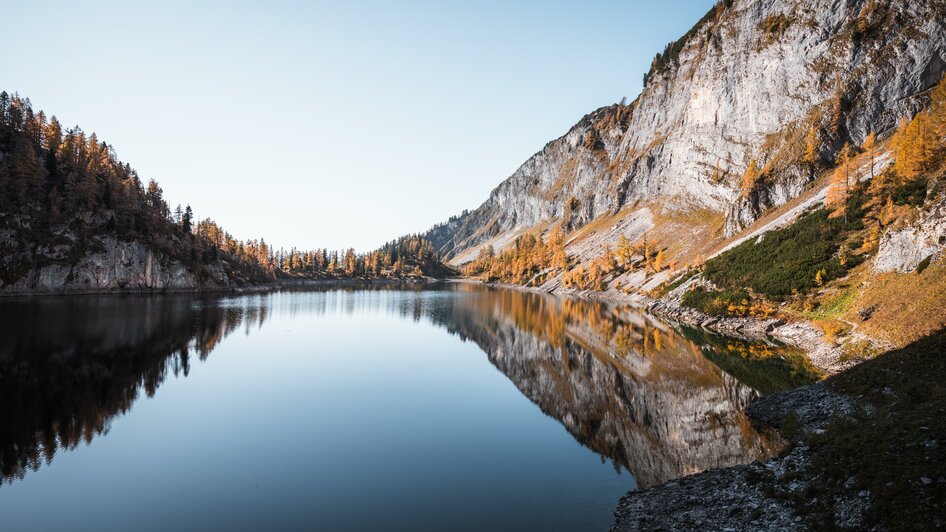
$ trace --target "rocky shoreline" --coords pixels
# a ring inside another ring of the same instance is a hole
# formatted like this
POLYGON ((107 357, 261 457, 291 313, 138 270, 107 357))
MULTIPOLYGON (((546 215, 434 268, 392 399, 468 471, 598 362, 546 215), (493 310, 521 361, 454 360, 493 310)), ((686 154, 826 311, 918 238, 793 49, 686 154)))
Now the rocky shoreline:
MULTIPOLYGON (((614 291, 578 291, 564 290, 558 286, 548 289, 500 283, 482 283, 492 286, 535 292, 628 304, 641 307, 656 316, 671 322, 704 329, 719 334, 750 340, 768 342, 774 341, 803 350, 811 363, 826 374, 831 375, 852 367, 858 363, 853 360, 843 360, 841 348, 825 342, 823 333, 810 322, 802 320, 789 322, 778 319, 760 319, 748 317, 715 317, 685 306, 681 302, 683 294, 695 284, 704 282, 699 275, 672 290, 664 297, 656 299, 635 292, 630 294, 614 291)), ((464 279, 456 282, 478 282, 464 279)))
POLYGON ((707 283, 699 274, 673 290, 662 298, 648 301, 646 307, 649 312, 671 321, 705 329, 726 335, 764 341, 773 340, 803 350, 813 364, 827 374, 834 374, 854 366, 858 362, 851 360, 844 360, 841 347, 827 343, 824 338, 824 334, 810 322, 802 320, 787 322, 777 318, 761 319, 749 317, 722 317, 712 316, 683 305, 682 300, 684 294, 695 285, 707 283))
MULTIPOLYGON (((854 409, 853 400, 848 396, 835 392, 825 381, 772 395, 752 402, 746 412, 753 421, 780 429, 781 434, 789 440, 790 450, 782 456, 766 461, 708 471, 674 480, 652 488, 628 493, 620 501, 615 511, 615 522, 610 531, 703 529, 708 530, 806 530, 811 528, 793 504, 816 479, 810 473, 813 455, 805 436, 823 433, 827 424, 838 418, 849 416, 854 409)), ((860 528, 869 506, 869 495, 852 488, 834 494, 835 522, 840 527, 860 528)))
POLYGON ((530 287, 495 285, 528 291, 566 295, 637 305, 666 320, 730 336, 762 341, 776 341, 804 350, 814 365, 832 377, 824 381, 760 398, 751 403, 745 413, 752 423, 776 430, 786 441, 786 453, 767 461, 710 470, 672 480, 656 486, 627 493, 619 502, 614 512, 613 532, 645 530, 754 530, 788 531, 821 529, 826 521, 839 529, 869 529, 876 500, 874 495, 854 481, 856 473, 851 470, 848 482, 828 488, 820 455, 825 449, 818 441, 831 425, 857 419, 868 419, 876 412, 862 397, 846 393, 833 384, 839 378, 848 379, 851 373, 870 373, 873 369, 860 367, 857 361, 842 361, 840 348, 826 344, 821 332, 807 321, 787 322, 778 319, 728 318, 713 317, 681 305, 682 294, 701 279, 694 278, 660 299, 611 291, 579 293, 530 287), (818 495, 829 499, 830 511, 818 510, 818 495))

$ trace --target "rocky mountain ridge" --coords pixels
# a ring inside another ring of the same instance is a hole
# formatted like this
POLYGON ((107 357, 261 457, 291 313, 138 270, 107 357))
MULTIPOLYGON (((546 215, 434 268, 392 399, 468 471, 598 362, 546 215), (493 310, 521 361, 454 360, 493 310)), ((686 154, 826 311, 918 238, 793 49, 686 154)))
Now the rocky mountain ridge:
MULTIPOLYGON (((426 237, 458 265, 470 260, 484 243, 502 248, 525 231, 543 232, 558 224, 573 232, 603 217, 647 219, 650 223, 613 223, 609 229, 596 229, 598 244, 660 232, 662 222, 652 217, 688 216, 691 233, 707 230, 729 236, 752 224, 767 209, 784 204, 803 192, 822 167, 831 164, 845 141, 858 146, 872 130, 881 133, 892 130, 902 116, 911 115, 924 106, 924 93, 946 73, 946 28, 942 22, 946 4, 940 0, 905 2, 802 0, 732 0, 718 3, 696 27, 658 58, 641 95, 632 103, 607 106, 586 115, 565 135, 548 143, 495 189, 481 207, 455 217, 429 231, 426 237), (811 161, 804 162, 806 144, 812 144, 811 161)), ((569 242, 569 251, 580 250, 586 235, 578 231, 569 242)))

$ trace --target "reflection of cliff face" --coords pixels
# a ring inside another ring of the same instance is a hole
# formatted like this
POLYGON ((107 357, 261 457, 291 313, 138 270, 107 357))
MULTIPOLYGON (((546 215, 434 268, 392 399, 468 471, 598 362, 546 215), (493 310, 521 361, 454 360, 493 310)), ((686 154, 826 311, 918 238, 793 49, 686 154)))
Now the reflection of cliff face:
POLYGON ((142 389, 150 398, 169 373, 188 375, 192 354, 203 360, 222 338, 242 323, 263 322, 266 306, 252 305, 253 299, 244 300, 244 306, 223 307, 213 303, 203 304, 189 296, 133 297, 90 297, 68 299, 41 299, 4 302, 0 309, 0 393, 0 484, 50 461, 58 450, 75 448, 81 441, 90 442, 95 436, 108 432, 112 418, 128 411, 142 389))
MULTIPOLYGON (((421 289, 409 285, 382 289, 348 288, 220 299, 201 299, 188 296, 119 297, 112 296, 2 301, 0 308, 0 466, 0 484, 36 469, 63 449, 70 449, 108 431, 112 419, 128 411, 143 390, 150 397, 169 375, 188 374, 193 355, 203 359, 229 333, 244 324, 248 330, 271 314, 384 313, 415 321, 425 319, 479 345, 494 365, 507 375, 526 396, 567 428, 577 440, 632 473, 640 486, 646 486, 689 473, 763 457, 772 444, 748 425, 741 410, 757 392, 729 375, 751 376, 758 365, 747 357, 730 357, 731 343, 721 342, 727 348, 712 347, 709 339, 688 339, 639 313, 598 303, 468 285, 448 285, 442 289, 421 289), (701 348, 729 373, 699 353, 701 348)), ((772 378, 783 359, 771 358, 762 385, 778 388, 772 378)))
POLYGON ((491 294, 477 293, 455 299, 449 316, 440 317, 448 328, 476 342, 488 355, 489 359, 547 414, 559 420, 583 444, 629 470, 642 488, 701 470, 747 462, 764 457, 772 451, 773 443, 750 427, 742 411, 757 392, 735 380, 701 355, 699 347, 658 323, 628 309, 616 309, 602 304, 510 291, 496 291, 491 294))

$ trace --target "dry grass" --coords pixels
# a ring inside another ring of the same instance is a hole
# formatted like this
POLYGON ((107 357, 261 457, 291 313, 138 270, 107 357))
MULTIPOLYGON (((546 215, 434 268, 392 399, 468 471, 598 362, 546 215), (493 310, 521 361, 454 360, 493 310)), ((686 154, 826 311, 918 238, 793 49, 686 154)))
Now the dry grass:
POLYGON ((671 211, 654 207, 654 229, 648 233, 648 237, 656 240, 665 251, 668 260, 677 262, 680 266, 695 265, 703 257, 723 239, 724 214, 707 209, 697 209, 671 211))
POLYGON ((897 346, 903 346, 930 335, 946 326, 946 261, 941 259, 920 273, 890 273, 874 275, 867 280, 856 303, 846 315, 847 319, 859 323, 857 328, 869 335, 884 339, 897 346), (862 322, 857 311, 871 307, 875 309, 868 320, 862 322))

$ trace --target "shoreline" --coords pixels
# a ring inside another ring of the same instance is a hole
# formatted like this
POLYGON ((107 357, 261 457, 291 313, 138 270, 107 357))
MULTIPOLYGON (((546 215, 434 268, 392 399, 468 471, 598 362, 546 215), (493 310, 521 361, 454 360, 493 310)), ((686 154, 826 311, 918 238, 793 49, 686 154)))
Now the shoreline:
POLYGON ((808 320, 787 321, 775 318, 763 319, 748 317, 715 317, 682 305, 680 301, 683 295, 698 279, 687 281, 662 298, 656 299, 636 292, 629 294, 609 290, 605 291, 586 290, 582 291, 560 290, 558 286, 547 289, 465 278, 461 281, 544 294, 631 305, 672 323, 706 330, 718 334, 754 341, 775 342, 802 350, 812 364, 827 375, 833 375, 857 365, 860 360, 842 360, 842 348, 837 345, 830 345, 824 341, 824 334, 808 320))
POLYGON ((425 284, 448 281, 451 279, 444 279, 412 277, 413 278, 375 278, 353 279, 349 278, 329 279, 286 279, 267 283, 237 287, 149 288, 105 288, 62 290, 40 290, 26 289, 22 290, 0 289, 0 298, 22 298, 60 296, 98 296, 109 295, 120 296, 161 295, 237 294, 266 293, 299 286, 353 286, 379 284, 425 284))

